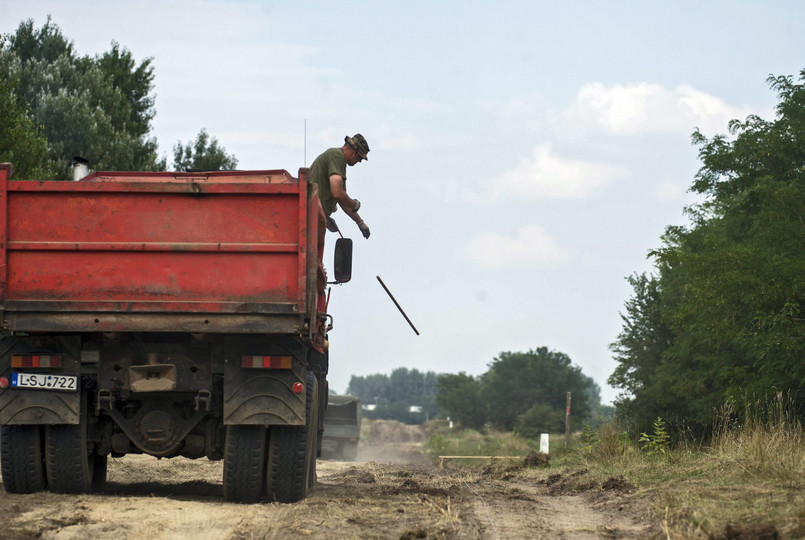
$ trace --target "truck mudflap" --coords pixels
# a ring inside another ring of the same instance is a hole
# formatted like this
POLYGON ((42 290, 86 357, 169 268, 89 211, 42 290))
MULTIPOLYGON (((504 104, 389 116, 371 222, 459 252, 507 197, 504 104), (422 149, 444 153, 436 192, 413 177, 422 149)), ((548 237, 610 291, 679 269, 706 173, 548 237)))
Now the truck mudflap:
POLYGON ((251 369, 243 368, 240 362, 227 362, 225 369, 224 388, 224 425, 305 425, 305 390, 306 371, 300 362, 293 360, 291 369, 251 369))
POLYGON ((321 366, 311 361, 311 347, 300 340, 289 338, 266 339, 257 337, 242 336, 227 341, 224 348, 228 352, 224 368, 223 401, 223 425, 305 425, 306 379, 308 371, 320 371, 321 366))
POLYGON ((78 424, 80 419, 81 395, 82 380, 79 375, 80 342, 77 337, 67 336, 20 337, 6 336, 0 342, 0 377, 5 381, 12 381, 22 373, 30 373, 46 376, 52 374, 77 376, 77 382, 71 390, 23 388, 11 386, 0 388, 0 425, 71 424, 78 424), (34 368, 13 368, 11 360, 13 355, 31 355, 31 353, 48 354, 59 354, 62 363, 58 369, 34 368))

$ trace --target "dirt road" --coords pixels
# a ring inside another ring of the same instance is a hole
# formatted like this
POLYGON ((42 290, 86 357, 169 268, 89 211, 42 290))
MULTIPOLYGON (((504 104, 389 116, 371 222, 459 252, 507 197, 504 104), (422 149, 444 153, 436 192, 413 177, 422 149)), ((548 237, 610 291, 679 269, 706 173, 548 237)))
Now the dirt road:
POLYGON ((164 460, 134 455, 110 461, 108 485, 99 494, 72 496, 46 492, 29 495, 0 494, 0 538, 85 539, 171 539, 374 538, 457 538, 502 539, 537 538, 644 538, 652 535, 627 489, 593 487, 581 494, 562 494, 563 474, 553 475, 548 481, 536 479, 526 468, 491 467, 485 472, 470 472, 440 468, 423 462, 409 445, 402 453, 399 446, 365 448, 362 454, 376 461, 360 462, 319 462, 317 486, 309 499, 290 505, 271 503, 251 505, 224 503, 222 496, 222 462, 180 459, 164 460), (382 463, 383 454, 397 462, 401 456, 410 463, 382 463))

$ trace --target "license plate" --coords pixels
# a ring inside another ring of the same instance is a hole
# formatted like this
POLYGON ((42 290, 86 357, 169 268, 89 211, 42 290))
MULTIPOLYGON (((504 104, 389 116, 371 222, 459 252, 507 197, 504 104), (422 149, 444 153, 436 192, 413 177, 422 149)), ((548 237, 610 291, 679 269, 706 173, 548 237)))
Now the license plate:
POLYGON ((56 375, 39 373, 35 374, 23 373, 11 373, 11 387, 33 389, 39 389, 68 391, 73 392, 77 390, 77 376, 56 375))

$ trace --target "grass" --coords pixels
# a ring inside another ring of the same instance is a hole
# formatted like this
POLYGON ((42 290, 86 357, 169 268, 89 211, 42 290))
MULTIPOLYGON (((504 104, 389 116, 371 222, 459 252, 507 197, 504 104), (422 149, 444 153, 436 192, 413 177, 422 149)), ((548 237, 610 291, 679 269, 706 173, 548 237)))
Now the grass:
MULTIPOLYGON (((805 538, 805 432, 782 397, 771 402, 751 404, 739 417, 729 405, 720 412, 712 440, 707 444, 683 442, 674 446, 664 444, 662 434, 649 434, 640 442, 631 439, 610 423, 594 431, 575 435, 568 450, 564 450, 564 436, 551 437, 551 463, 548 469, 529 470, 526 474, 542 479, 561 471, 586 471, 575 477, 580 489, 621 477, 636 487, 634 495, 648 501, 649 516, 667 538, 805 538), (735 536, 736 531, 746 536, 735 536)), ((464 430, 449 437, 436 432, 427 443, 428 453, 447 452, 493 455, 517 455, 539 447, 537 442, 519 439, 511 434, 481 433, 464 430)))
MULTIPOLYGON (((436 461, 441 455, 460 456, 516 456, 523 457, 530 452, 538 449, 538 443, 520 438, 511 433, 490 431, 484 434, 472 429, 452 430, 444 427, 438 429, 430 435, 425 446, 425 453, 436 461)), ((481 468, 489 464, 483 460, 467 460, 453 459, 450 463, 459 463, 463 466, 472 469, 481 468)))

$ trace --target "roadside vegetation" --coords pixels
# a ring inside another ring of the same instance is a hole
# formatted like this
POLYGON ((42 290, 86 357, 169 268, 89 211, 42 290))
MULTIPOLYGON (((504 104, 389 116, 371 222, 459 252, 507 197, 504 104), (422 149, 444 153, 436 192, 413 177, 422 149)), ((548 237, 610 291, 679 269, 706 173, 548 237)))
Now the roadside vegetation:
MULTIPOLYGON (((147 58, 137 63, 133 55, 125 46, 112 42, 109 50, 93 56, 79 54, 72 42, 49 17, 39 29, 31 19, 21 22, 15 33, 0 35, 0 151, 0 162, 13 162, 15 179, 64 180, 72 178, 72 163, 74 156, 83 156, 94 170, 164 171, 168 169, 167 158, 158 156, 158 142, 153 135, 153 121, 156 115, 154 87, 155 71, 154 58, 147 58)), ((173 147, 175 171, 202 170, 232 170, 238 161, 202 128, 194 141, 184 144, 179 140, 173 147)))
MULTIPOLYGON (((805 379, 805 218, 805 69, 797 79, 790 76, 769 77, 768 83, 779 99, 774 120, 766 120, 754 115, 729 123, 729 134, 707 138, 697 130, 692 135, 702 165, 690 188, 703 199, 686 209, 689 226, 668 226, 659 247, 650 253, 655 271, 628 277, 634 291, 624 308, 622 330, 611 347, 617 366, 607 382, 623 391, 616 401, 613 421, 600 425, 572 426, 577 433, 567 451, 552 440, 549 467, 526 472, 555 489, 585 491, 615 484, 648 502, 648 513, 660 536, 670 538, 805 538, 805 434, 805 395, 800 390, 805 379)), ((530 380, 541 398, 553 394, 552 413, 535 400, 524 407, 520 395, 502 387, 509 401, 485 404, 476 388, 486 380, 459 375, 442 376, 437 402, 475 432, 433 433, 427 445, 431 455, 464 451, 474 455, 520 455, 524 448, 536 448, 534 440, 512 443, 507 450, 493 447, 508 440, 480 427, 490 426, 534 439, 535 431, 558 432, 547 420, 559 420, 561 384, 545 376, 548 361, 524 361, 505 379, 530 380), (519 414, 513 424, 494 416, 502 411, 519 414)), ((531 351, 533 357, 559 356, 545 351, 531 351)), ((493 375, 499 361, 511 359, 502 357, 489 366, 493 375)), ((453 466, 471 466, 458 459, 453 466)))
MULTIPOLYGON (((793 400, 779 395, 768 401, 751 402, 738 412, 731 403, 719 409, 712 427, 713 436, 708 442, 683 438, 672 442, 662 418, 655 419, 652 431, 633 437, 612 423, 574 433, 568 448, 564 449, 564 436, 552 435, 549 465, 533 468, 523 467, 523 460, 449 460, 450 468, 486 469, 491 472, 517 470, 518 475, 550 486, 553 493, 596 492, 615 484, 632 499, 646 502, 646 519, 653 523, 659 537, 667 538, 801 538, 805 536, 805 431, 794 413, 793 400)), ((432 433, 426 444, 426 451, 436 463, 439 455, 474 455, 521 456, 538 449, 538 442, 509 433, 440 427, 432 433)))

